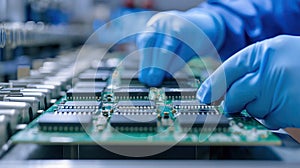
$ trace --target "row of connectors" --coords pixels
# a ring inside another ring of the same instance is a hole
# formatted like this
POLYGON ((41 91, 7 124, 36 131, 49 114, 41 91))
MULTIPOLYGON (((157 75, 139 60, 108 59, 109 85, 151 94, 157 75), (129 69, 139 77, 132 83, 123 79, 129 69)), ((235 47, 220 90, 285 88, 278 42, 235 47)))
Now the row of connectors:
POLYGON ((57 99, 63 96, 66 90, 71 86, 73 77, 72 71, 74 67, 74 63, 76 59, 76 55, 74 52, 70 52, 63 55, 60 55, 50 60, 48 59, 41 63, 41 66, 36 69, 27 69, 29 73, 18 80, 10 80, 9 82, 0 84, 0 146, 4 145, 11 136, 21 129, 25 128, 26 125, 45 111, 56 102, 57 99))

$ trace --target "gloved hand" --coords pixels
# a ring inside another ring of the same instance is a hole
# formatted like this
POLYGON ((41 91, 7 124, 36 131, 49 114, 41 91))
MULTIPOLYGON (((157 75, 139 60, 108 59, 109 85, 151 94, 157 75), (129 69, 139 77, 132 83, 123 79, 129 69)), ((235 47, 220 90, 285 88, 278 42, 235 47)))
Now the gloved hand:
POLYGON ((140 34, 137 39, 137 45, 140 50, 141 58, 139 80, 144 83, 150 86, 159 86, 165 77, 171 77, 175 72, 183 67, 185 63, 195 56, 200 55, 207 55, 212 50, 218 49, 222 45, 225 33, 225 30, 223 22, 219 15, 210 11, 205 11, 200 8, 195 8, 185 12, 173 11, 159 13, 155 15, 148 21, 146 31, 140 34))
POLYGON ((274 129, 290 127, 300 127, 300 41, 300 37, 283 35, 254 44, 242 50, 231 57, 220 66, 201 86, 198 91, 197 96, 200 102, 208 104, 217 100, 224 96, 224 100, 222 104, 225 112, 232 113, 236 113, 246 109, 249 114, 259 119, 262 119, 263 123, 269 128, 274 129))

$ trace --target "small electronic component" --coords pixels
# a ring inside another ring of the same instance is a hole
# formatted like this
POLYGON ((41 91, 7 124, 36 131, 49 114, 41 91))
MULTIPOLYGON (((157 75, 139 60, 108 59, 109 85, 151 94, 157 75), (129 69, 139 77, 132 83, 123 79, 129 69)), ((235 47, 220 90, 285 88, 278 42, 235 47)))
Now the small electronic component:
POLYGON ((184 99, 195 99, 197 91, 197 88, 164 88, 165 94, 167 99, 177 100, 184 99))
POLYGON ((91 114, 91 115, 96 113, 98 111, 95 109, 57 109, 57 112, 60 113, 64 113, 68 112, 66 113, 81 114, 91 114))
POLYGON ((157 116, 155 115, 112 115, 111 119, 110 120, 110 125, 115 129, 122 132, 153 132, 157 130, 157 116))
POLYGON ((195 82, 194 81, 187 79, 186 80, 186 76, 185 78, 175 79, 174 78, 168 79, 164 79, 161 86, 163 87, 174 88, 190 88, 194 85, 191 85, 195 82))
POLYGON ((124 115, 148 115, 152 114, 156 115, 157 114, 156 109, 132 109, 128 108, 130 109, 119 109, 114 112, 115 114, 124 115))
POLYGON ((86 130, 91 125, 92 121, 92 116, 90 115, 75 115, 71 113, 46 113, 39 118, 37 122, 40 130, 42 131, 49 132, 82 132, 86 130))
POLYGON ((98 101, 67 101, 67 102, 63 104, 60 104, 58 105, 58 109, 97 109, 101 108, 102 104, 102 102, 98 101))
POLYGON ((209 107, 207 108, 191 109, 185 109, 176 111, 180 114, 185 115, 218 115, 220 114, 219 111, 218 112, 215 108, 211 107, 209 107))
POLYGON ((144 109, 154 109, 155 107, 155 103, 152 101, 119 101, 116 106, 119 109, 141 109, 139 110, 144 109))
POLYGON ((86 101, 87 100, 101 100, 101 96, 102 96, 103 89, 87 88, 73 88, 68 90, 66 95, 68 100, 86 101))
POLYGON ((144 100, 148 99, 149 91, 149 89, 148 88, 136 87, 125 87, 123 88, 119 88, 114 90, 114 95, 116 100, 134 100, 138 99, 140 100, 144 100))
POLYGON ((173 108, 176 109, 197 109, 202 108, 209 107, 209 106, 202 104, 200 104, 198 100, 174 100, 173 102, 172 100, 173 108))
POLYGON ((103 104, 102 107, 101 112, 103 116, 107 117, 111 114, 113 113, 113 105, 111 104, 103 104))
POLYGON ((183 100, 185 101, 174 101, 172 102, 173 106, 173 109, 176 110, 182 114, 191 115, 199 115, 205 114, 218 115, 219 113, 219 112, 215 106, 204 105, 199 103, 197 100, 187 101, 183 100))
POLYGON ((205 131, 225 131, 229 126, 229 120, 223 115, 179 115, 178 117, 177 115, 177 119, 179 123, 179 124, 184 131, 187 131, 198 132, 202 130, 205 131))

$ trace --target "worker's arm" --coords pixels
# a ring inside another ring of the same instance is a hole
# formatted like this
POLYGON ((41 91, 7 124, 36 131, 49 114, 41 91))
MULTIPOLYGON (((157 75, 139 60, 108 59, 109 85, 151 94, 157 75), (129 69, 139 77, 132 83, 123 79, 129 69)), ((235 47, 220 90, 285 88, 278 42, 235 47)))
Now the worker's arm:
POLYGON ((222 46, 219 50, 219 53, 222 59, 225 60, 235 53, 247 46, 255 42, 259 41, 276 36, 282 34, 296 35, 300 35, 300 24, 299 20, 300 16, 300 0, 208 0, 208 2, 200 4, 199 7, 214 11, 219 14, 224 22, 226 29, 225 40, 222 46))
POLYGON ((246 46, 255 42, 281 34, 300 35, 300 0, 221 0, 208 0, 208 2, 202 3, 197 7, 185 12, 174 11, 167 13, 160 13, 152 17, 148 23, 148 33, 142 33, 137 40, 137 44, 141 52, 142 59, 140 67, 140 73, 139 78, 141 82, 151 86, 156 86, 160 85, 163 79, 182 67, 185 63, 195 56, 200 56, 208 54, 212 50, 207 39, 207 37, 219 52, 220 56, 223 61, 229 58, 230 56, 246 46))

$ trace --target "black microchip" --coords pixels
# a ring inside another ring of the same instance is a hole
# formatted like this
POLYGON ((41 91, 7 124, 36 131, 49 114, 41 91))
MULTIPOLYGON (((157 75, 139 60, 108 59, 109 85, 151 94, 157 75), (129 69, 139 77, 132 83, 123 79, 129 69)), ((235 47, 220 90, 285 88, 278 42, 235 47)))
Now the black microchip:
POLYGON ((100 100, 102 95, 103 89, 87 88, 73 88, 68 90, 66 95, 68 100, 100 100))
POLYGON ((152 101, 119 101, 117 104, 117 108, 122 109, 154 109, 155 107, 155 103, 152 101))
POLYGON ((60 108, 62 109, 57 109, 57 112, 62 113, 66 113, 81 114, 93 114, 97 112, 97 110, 95 109, 70 109, 64 108, 66 109, 60 108))
POLYGON ((142 100, 148 99, 149 91, 149 89, 148 88, 138 87, 127 87, 123 88, 119 88, 114 90, 114 95, 116 99, 144 99, 142 100))
POLYGON ((81 82, 77 82, 74 87, 75 88, 94 88, 99 89, 103 88, 102 89, 106 87, 107 86, 107 82, 94 82, 85 81, 81 82))
POLYGON ((204 131, 210 130, 216 128, 215 132, 216 131, 219 131, 221 127, 221 131, 224 127, 225 129, 229 127, 229 120, 223 115, 179 115, 177 118, 178 121, 180 126, 184 129, 190 129, 193 131, 197 130, 198 132, 200 129, 200 132, 203 127, 204 131))
POLYGON ((58 108, 65 109, 97 109, 101 108, 102 104, 102 102, 98 101, 67 101, 67 102, 63 104, 59 104, 58 107, 58 108))
POLYGON ((57 112, 65 112, 82 113, 89 113, 91 114, 97 112, 102 106, 102 102, 96 101, 68 101, 64 104, 59 104, 57 110, 57 112))
POLYGON ((189 81, 183 81, 179 82, 173 81, 163 81, 163 84, 162 82, 161 87, 177 88, 183 88, 181 87, 185 88, 189 88, 193 86, 189 81))
POLYGON ((165 78, 162 83, 161 86, 161 87, 176 88, 189 88, 193 86, 194 83, 195 85, 195 80, 191 79, 185 74, 183 75, 178 76, 175 78, 165 78))
POLYGON ((68 115, 66 112, 66 115, 62 115, 51 113, 46 113, 39 118, 37 123, 40 129, 40 130, 50 132, 81 132, 88 128, 92 122, 92 118, 91 115, 68 115))
POLYGON ((199 108, 197 109, 178 109, 178 111, 180 114, 187 115, 218 115, 220 114, 219 111, 214 108, 199 108))
POLYGON ((195 99, 197 91, 197 88, 164 88, 166 97, 168 98, 166 99, 195 99))
POLYGON ((181 101, 173 101, 173 108, 177 110, 182 114, 192 115, 195 114, 215 114, 213 115, 219 114, 219 112, 215 106, 211 106, 202 104, 200 104, 198 100, 185 100, 181 101))
POLYGON ((142 114, 147 115, 152 114, 156 114, 156 109, 118 109, 113 113, 123 115, 135 115, 133 114, 140 115, 142 114))
POLYGON ((157 116, 155 115, 112 115, 111 119, 110 120, 110 124, 111 126, 119 131, 130 132, 136 131, 139 132, 151 132, 156 131, 157 127, 157 116))
POLYGON ((198 100, 184 100, 180 101, 178 100, 174 100, 176 101, 172 101, 173 107, 175 109, 195 109, 200 108, 205 106, 204 104, 200 104, 198 100))

